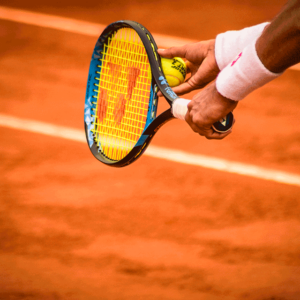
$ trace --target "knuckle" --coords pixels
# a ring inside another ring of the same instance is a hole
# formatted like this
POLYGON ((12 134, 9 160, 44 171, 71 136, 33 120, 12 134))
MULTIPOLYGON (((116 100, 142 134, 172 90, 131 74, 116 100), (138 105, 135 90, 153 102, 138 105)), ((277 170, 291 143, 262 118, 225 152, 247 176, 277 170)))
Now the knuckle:
POLYGON ((199 133, 200 135, 198 128, 194 126, 191 126, 192 130, 196 133, 199 133))
POLYGON ((198 115, 196 114, 192 114, 192 118, 191 118, 193 123, 199 126, 201 125, 201 121, 198 115))
POLYGON ((184 57, 186 57, 188 53, 189 48, 189 44, 184 44, 186 45, 182 46, 183 54, 184 57))
POLYGON ((190 101, 187 106, 189 111, 191 112, 191 111, 193 107, 193 103, 194 102, 190 101))
POLYGON ((187 122, 192 130, 196 133, 198 133, 199 129, 192 123, 188 120, 187 121, 187 122))
POLYGON ((168 49, 170 54, 174 55, 177 51, 177 47, 172 47, 168 49))

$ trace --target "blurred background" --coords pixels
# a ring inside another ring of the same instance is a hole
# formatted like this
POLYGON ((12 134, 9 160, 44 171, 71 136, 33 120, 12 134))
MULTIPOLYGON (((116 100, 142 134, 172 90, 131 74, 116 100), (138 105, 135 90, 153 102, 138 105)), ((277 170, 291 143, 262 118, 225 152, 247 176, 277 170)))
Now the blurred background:
MULTIPOLYGON (((268 180, 176 162, 145 155, 132 165, 122 169, 111 168, 100 163, 93 157, 84 141, 83 112, 87 76, 92 50, 102 27, 120 19, 134 20, 141 23, 160 40, 160 46, 170 45, 166 41, 171 39, 175 46, 185 40, 203 40, 215 38, 216 34, 229 30, 236 30, 270 20, 278 13, 286 1, 231 0, 173 1, 164 0, 144 1, 90 1, 48 0, 40 1, 0 0, 0 137, 0 299, 53 300, 168 300, 190 299, 217 300, 247 299, 252 300, 300 300, 300 131, 298 126, 300 117, 300 72, 295 68, 286 71, 282 76, 256 91, 243 100, 235 111, 236 123, 232 134, 223 141, 208 141, 193 133, 186 124, 178 120, 165 125, 152 141, 154 146, 225 160, 229 163, 238 162, 277 172, 292 174, 298 181, 279 182, 274 179, 268 180), (63 127, 77 136, 68 140, 59 136, 63 127), (80 33, 74 32, 74 28, 91 28, 80 33), (72 26, 68 28, 61 22, 66 19, 72 26), (47 128, 55 133, 46 134, 47 128)), ((185 97, 191 99, 195 92, 185 97)))

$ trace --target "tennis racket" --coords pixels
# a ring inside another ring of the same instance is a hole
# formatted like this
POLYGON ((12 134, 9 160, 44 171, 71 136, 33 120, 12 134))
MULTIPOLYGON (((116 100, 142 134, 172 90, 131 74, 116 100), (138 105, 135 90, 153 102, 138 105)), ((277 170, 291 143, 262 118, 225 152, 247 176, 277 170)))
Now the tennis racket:
MULTIPOLYGON (((92 153, 99 161, 113 167, 122 167, 130 164, 140 157, 146 149, 154 135, 162 125, 174 118, 184 119, 189 101, 178 97, 169 86, 163 73, 156 43, 148 30, 139 23, 131 21, 119 21, 109 25, 99 37, 93 52, 88 77, 85 104, 84 119, 87 142, 92 153), (158 101, 157 93, 159 89, 171 107, 156 117, 158 101)), ((213 129, 219 132, 227 132, 232 126, 234 116, 230 112, 224 120, 214 124, 213 129)))

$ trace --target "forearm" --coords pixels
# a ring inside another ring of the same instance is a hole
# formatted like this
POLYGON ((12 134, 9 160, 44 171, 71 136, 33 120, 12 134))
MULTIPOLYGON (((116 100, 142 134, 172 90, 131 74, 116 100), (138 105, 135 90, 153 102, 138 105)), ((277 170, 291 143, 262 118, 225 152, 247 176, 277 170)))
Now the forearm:
POLYGON ((264 66, 273 73, 280 73, 289 67, 299 62, 300 62, 300 0, 293 0, 288 2, 281 12, 278 15, 264 31, 258 39, 256 43, 256 48, 257 54, 264 66))
POLYGON ((220 73, 216 82, 217 89, 221 95, 227 98, 238 101, 244 98, 253 91, 281 75, 284 70, 300 61, 300 0, 290 0, 287 4, 274 20, 268 25, 258 39, 250 44, 237 56, 235 60, 224 68, 220 73))

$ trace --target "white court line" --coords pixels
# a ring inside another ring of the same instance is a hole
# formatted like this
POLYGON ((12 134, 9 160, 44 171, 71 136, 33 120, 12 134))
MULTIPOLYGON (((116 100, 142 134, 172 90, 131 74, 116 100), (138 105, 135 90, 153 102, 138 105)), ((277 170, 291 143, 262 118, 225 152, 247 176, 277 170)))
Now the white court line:
MULTIPOLYGON (((211 169, 273 181, 286 184, 300 186, 300 175, 267 169, 252 165, 239 163, 201 155, 196 155, 181 151, 155 146, 149 146, 145 154, 146 155, 180 163, 199 166, 211 169)), ((102 32, 106 25, 82 21, 51 15, 16 9, 0 6, 0 19, 17 22, 25 24, 54 29, 80 34, 97 37, 102 32)), ((86 142, 85 136, 83 131, 66 127, 40 122, 29 120, 16 118, 11 116, 0 114, 0 125, 6 127, 38 133, 80 142, 86 142)), ((160 47, 164 47, 179 46, 188 43, 197 42, 194 40, 179 38, 158 34, 154 34, 155 40, 160 47)), ((295 65, 292 69, 300 70, 300 65, 295 65)))
MULTIPOLYGON (((83 21, 41 13, 11 8, 0 6, 0 19, 22 23, 41 27, 48 28, 70 32, 89 36, 93 36, 98 37, 107 25, 100 24, 83 21)), ((169 47, 177 45, 185 45, 183 44, 198 42, 195 40, 173 37, 166 35, 157 34, 153 34, 155 39, 156 43, 162 47, 169 47)))
MULTIPOLYGON (((70 32, 89 36, 93 36, 98 37, 104 29, 106 25, 84 21, 52 15, 23 10, 0 6, 0 19, 22 23, 41 27, 48 28, 70 32)), ((153 33, 156 42, 160 47, 164 48, 168 48, 174 46, 180 46, 185 44, 198 42, 195 40, 181 38, 173 37, 172 36, 153 33)), ((300 70, 300 64, 295 65, 289 69, 300 70)))
MULTIPOLYGON (((179 163, 202 167, 215 170, 262 179, 290 185, 300 186, 300 175, 264 168, 253 165, 230 161, 197 154, 193 154, 182 151, 176 150, 150 145, 146 151, 145 155, 179 163)), ((62 126, 26 119, 22 119, 0 113, 0 126, 42 134, 66 139, 79 142, 86 143, 85 135, 83 130, 74 129, 62 126)))

